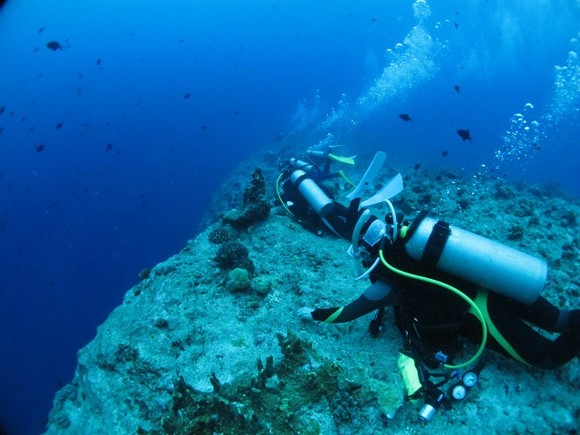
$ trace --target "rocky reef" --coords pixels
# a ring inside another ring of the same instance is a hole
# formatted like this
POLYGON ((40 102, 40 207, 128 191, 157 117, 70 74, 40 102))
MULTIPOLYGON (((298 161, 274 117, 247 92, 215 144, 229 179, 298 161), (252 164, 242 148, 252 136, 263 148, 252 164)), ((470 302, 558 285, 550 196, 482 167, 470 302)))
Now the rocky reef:
MULTIPOLYGON (((247 187, 240 185, 238 191, 242 206, 208 220, 215 223, 186 244, 182 251, 141 276, 142 280, 126 293, 123 302, 98 329, 95 339, 79 351, 74 379, 56 394, 47 429, 47 434, 174 433, 302 433, 306 434, 395 433, 483 433, 492 430, 504 433, 575 433, 580 417, 580 362, 576 360, 556 371, 539 371, 491 353, 479 384, 464 402, 440 413, 427 425, 417 419, 418 404, 403 401, 403 386, 396 364, 401 338, 390 318, 378 339, 368 334, 369 315, 347 324, 332 325, 304 322, 295 313, 300 306, 338 306, 360 295, 368 283, 353 281, 352 261, 346 254, 348 243, 330 236, 311 234, 286 215, 270 212, 268 187, 274 184, 269 173, 254 172, 247 187)), ((546 259, 551 267, 545 295, 561 308, 578 303, 580 294, 578 276, 578 226, 579 204, 543 190, 540 186, 512 185, 484 177, 464 178, 448 171, 409 171, 404 174, 406 189, 395 201, 395 207, 411 217, 422 208, 429 208, 434 216, 546 259)), ((339 200, 348 192, 340 179, 329 179, 328 186, 339 200)), ((386 169, 383 179, 395 173, 386 169)))

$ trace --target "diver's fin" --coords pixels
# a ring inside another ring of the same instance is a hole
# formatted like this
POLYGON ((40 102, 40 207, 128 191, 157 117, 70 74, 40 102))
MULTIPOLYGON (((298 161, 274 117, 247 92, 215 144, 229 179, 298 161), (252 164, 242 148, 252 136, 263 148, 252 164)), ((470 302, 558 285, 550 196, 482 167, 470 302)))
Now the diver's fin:
POLYGON ((340 156, 330 153, 328 155, 329 159, 330 159, 337 162, 345 164, 354 165, 355 163, 354 158, 357 156, 350 157, 340 156))
POLYGON ((372 182, 376 176, 379 172, 386 159, 386 153, 382 151, 378 151, 373 160, 363 176, 359 183, 352 192, 348 194, 346 198, 350 201, 355 198, 361 198, 367 188, 372 182))
POLYGON ((371 197, 364 201, 359 205, 362 207, 369 207, 391 198, 395 196, 403 190, 403 182, 401 174, 398 174, 385 184, 381 190, 371 197))
POLYGON ((355 187, 357 186, 346 176, 346 175, 342 169, 337 173, 341 176, 346 183, 351 185, 355 187))

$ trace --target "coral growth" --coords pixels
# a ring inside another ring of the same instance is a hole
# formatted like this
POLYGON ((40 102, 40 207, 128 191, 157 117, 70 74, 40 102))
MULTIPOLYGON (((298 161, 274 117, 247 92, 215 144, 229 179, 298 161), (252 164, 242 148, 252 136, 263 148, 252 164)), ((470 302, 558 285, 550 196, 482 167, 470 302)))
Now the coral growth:
POLYGON ((264 178, 260 169, 255 169, 251 176, 250 184, 244 191, 242 208, 239 210, 232 210, 223 216, 223 222, 228 224, 237 230, 245 230, 250 226, 267 218, 270 208, 268 201, 265 195, 266 191, 264 178))
POLYGON ((250 181, 250 185, 245 188, 243 196, 243 205, 253 204, 257 203, 263 199, 263 197, 266 193, 266 187, 264 178, 261 169, 257 168, 252 172, 250 181))
POLYGON ((230 241, 222 244, 218 250, 214 260, 220 269, 228 270, 238 268, 245 269, 252 273, 254 272, 255 268, 253 263, 249 257, 247 248, 238 242, 234 241, 230 241))
POLYGON ((306 410, 323 401, 333 407, 333 416, 336 425, 358 413, 365 402, 361 385, 342 380, 342 369, 334 363, 322 359, 312 350, 311 345, 289 331, 286 336, 278 335, 283 355, 282 360, 276 365, 272 356, 267 357, 264 364, 260 358, 257 362, 257 374, 239 378, 233 384, 222 384, 212 372, 210 379, 214 392, 206 393, 195 390, 181 377, 174 384, 172 404, 162 422, 163 429, 168 433, 320 433, 320 428, 308 417, 306 410))
POLYGON ((514 225, 509 228, 508 232, 507 237, 510 240, 520 240, 523 238, 524 234, 524 228, 519 225, 514 225))
POLYGON ((230 226, 226 225, 221 225, 211 231, 208 235, 208 240, 212 243, 217 244, 221 244, 231 240, 236 237, 236 232, 230 226))
POLYGON ((249 290, 251 287, 251 283, 248 270, 241 268, 236 268, 228 273, 228 277, 225 285, 227 290, 231 292, 237 292, 249 290))

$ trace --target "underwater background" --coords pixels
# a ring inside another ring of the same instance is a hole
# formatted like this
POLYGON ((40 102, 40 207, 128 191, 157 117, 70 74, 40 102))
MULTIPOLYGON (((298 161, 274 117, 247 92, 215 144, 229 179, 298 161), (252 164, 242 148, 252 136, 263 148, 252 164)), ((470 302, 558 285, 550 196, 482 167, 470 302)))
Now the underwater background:
POLYGON ((542 183, 573 198, 578 198, 580 95, 580 4, 576 1, 352 1, 308 0, 104 1, 94 2, 12 0, 0 7, 0 429, 7 433, 37 433, 43 431, 55 392, 73 378, 77 350, 88 343, 128 288, 138 281, 140 272, 175 253, 198 232, 212 194, 243 160, 288 147, 304 149, 332 135, 334 143, 346 144, 342 154, 370 155, 379 149, 411 167, 447 167, 470 173, 484 172, 505 179, 542 183), (470 140, 462 138, 457 130, 469 130, 470 140))

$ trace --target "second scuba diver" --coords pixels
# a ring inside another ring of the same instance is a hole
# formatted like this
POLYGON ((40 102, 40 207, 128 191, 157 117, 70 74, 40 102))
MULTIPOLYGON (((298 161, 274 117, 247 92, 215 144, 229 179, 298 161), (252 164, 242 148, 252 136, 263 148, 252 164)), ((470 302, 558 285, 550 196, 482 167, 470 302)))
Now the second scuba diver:
POLYGON ((353 242, 349 253, 367 269, 359 278, 369 277, 371 284, 357 299, 341 307, 319 308, 302 307, 298 312, 301 318, 329 323, 347 322, 376 311, 369 328, 372 335, 377 336, 381 328, 385 307, 394 306, 395 323, 404 337, 404 346, 399 355, 399 367, 404 378, 409 399, 424 398, 426 403, 420 413, 422 420, 429 421, 438 407, 449 401, 448 396, 460 400, 475 383, 482 366, 480 358, 484 348, 492 349, 530 366, 548 369, 558 368, 580 355, 580 310, 560 310, 540 295, 546 281, 547 267, 545 261, 430 217, 423 211, 410 222, 396 213, 389 199, 402 191, 402 178, 398 174, 374 196, 362 202, 363 193, 378 173, 385 159, 385 153, 378 152, 356 189, 347 196, 350 203, 348 208, 330 198, 315 181, 329 175, 327 164, 324 172, 320 171, 315 158, 334 156, 328 153, 320 155, 308 154, 301 159, 289 159, 277 183, 278 198, 284 208, 310 229, 324 229, 353 242), (479 346, 472 358, 463 363, 455 362, 461 348, 460 336, 479 346), (368 207, 385 201, 391 212, 382 220, 371 214, 368 207), (530 325, 560 334, 555 340, 548 339, 530 325), (460 379, 448 394, 444 392, 443 386, 454 378, 460 379), (449 368, 447 375, 434 374, 433 370, 449 368))

